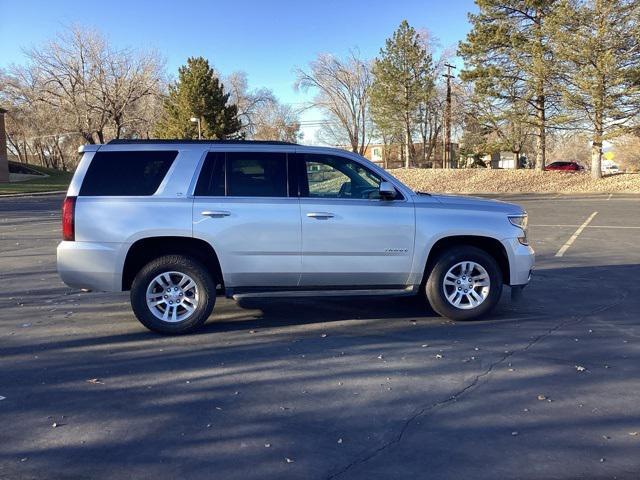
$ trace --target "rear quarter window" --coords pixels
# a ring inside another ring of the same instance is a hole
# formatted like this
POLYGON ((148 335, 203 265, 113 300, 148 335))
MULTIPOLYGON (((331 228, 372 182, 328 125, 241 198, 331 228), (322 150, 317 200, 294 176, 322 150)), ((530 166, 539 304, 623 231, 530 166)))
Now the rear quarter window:
POLYGON ((86 172, 79 194, 83 196, 150 196, 156 192, 178 154, 178 151, 133 151, 129 152, 120 151, 116 152, 96 152, 86 172))

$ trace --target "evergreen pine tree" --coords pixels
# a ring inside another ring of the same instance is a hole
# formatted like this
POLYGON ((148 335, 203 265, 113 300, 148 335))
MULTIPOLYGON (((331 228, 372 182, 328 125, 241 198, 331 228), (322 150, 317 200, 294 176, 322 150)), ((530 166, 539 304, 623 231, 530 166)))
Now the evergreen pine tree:
POLYGON ((630 131, 630 122, 637 118, 640 111, 640 22, 640 3, 636 0, 563 0, 557 13, 555 22, 556 34, 553 38, 554 52, 562 67, 562 81, 560 87, 565 105, 575 116, 579 126, 584 126, 590 133, 592 145, 592 177, 601 178, 601 167, 603 152, 603 141, 610 139, 630 131))
POLYGON ((371 106, 373 119, 380 130, 384 130, 383 135, 391 136, 398 131, 402 131, 405 151, 405 166, 408 167, 415 154, 413 143, 414 122, 420 104, 434 89, 432 59, 420 42, 417 32, 404 20, 380 52, 380 57, 375 60, 373 68, 374 80, 371 92, 371 106))
POLYGON ((241 126, 236 105, 228 104, 229 94, 224 92, 224 87, 207 60, 201 57, 188 58, 187 65, 180 67, 178 81, 169 86, 169 93, 164 103, 164 112, 156 130, 156 137, 163 138, 194 139, 198 138, 198 125, 190 120, 194 117, 200 119, 202 139, 222 139, 238 137, 241 126))
POLYGON ((552 83, 555 78, 555 61, 551 53, 549 20, 559 0, 475 0, 480 13, 468 15, 472 28, 465 41, 460 44, 459 53, 465 60, 466 69, 461 74, 462 79, 474 82, 476 94, 501 102, 507 106, 517 103, 526 105, 530 119, 536 130, 536 168, 543 169, 545 164, 546 144, 546 134, 549 118, 555 105, 556 90, 552 83))

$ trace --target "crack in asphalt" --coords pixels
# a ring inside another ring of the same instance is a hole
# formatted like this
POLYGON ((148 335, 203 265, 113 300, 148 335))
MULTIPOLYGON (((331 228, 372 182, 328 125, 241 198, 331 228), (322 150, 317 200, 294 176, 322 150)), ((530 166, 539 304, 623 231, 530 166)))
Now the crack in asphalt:
POLYGON ((590 316, 596 314, 601 313, 622 303, 627 297, 629 292, 625 291, 615 302, 596 308, 579 316, 575 316, 560 322, 558 324, 532 339, 526 346, 520 349, 506 352, 497 360, 493 362, 482 372, 474 377, 471 382, 459 390, 452 394, 449 398, 423 407, 411 416, 405 421, 397 435, 376 449, 362 457, 356 459, 345 466, 338 471, 327 476, 325 480, 332 480, 341 476, 353 467, 357 465, 365 463, 377 456, 388 448, 401 442, 407 430, 415 420, 437 408, 446 406, 456 401, 477 386, 481 379, 489 375, 498 366, 508 359, 519 353, 526 352, 535 345, 563 327, 572 323, 578 323, 590 316))

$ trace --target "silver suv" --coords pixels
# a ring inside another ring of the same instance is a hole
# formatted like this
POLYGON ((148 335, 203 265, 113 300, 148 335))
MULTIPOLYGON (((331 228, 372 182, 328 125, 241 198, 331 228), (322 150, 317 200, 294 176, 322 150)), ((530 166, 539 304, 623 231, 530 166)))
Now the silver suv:
POLYGON ((519 206, 490 200, 414 192, 381 168, 358 155, 338 149, 303 146, 279 142, 215 141, 118 141, 81 147, 82 156, 63 205, 63 239, 57 250, 58 272, 68 286, 105 291, 130 291, 131 304, 137 318, 149 329, 164 333, 186 333, 202 325, 212 313, 218 292, 230 297, 259 296, 425 295, 435 312, 460 321, 487 314, 497 304, 505 283, 517 292, 529 282, 535 256, 527 241, 527 215, 519 206))

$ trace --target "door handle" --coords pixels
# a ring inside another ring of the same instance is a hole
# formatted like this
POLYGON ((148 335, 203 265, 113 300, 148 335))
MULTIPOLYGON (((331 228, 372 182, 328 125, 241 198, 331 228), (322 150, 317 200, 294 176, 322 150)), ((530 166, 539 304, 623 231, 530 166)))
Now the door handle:
POLYGON ((307 213, 307 217, 311 218, 320 219, 326 219, 333 218, 335 215, 333 213, 325 212, 309 212, 311 213, 307 213))
POLYGON ((201 215, 206 216, 212 218, 219 218, 226 217, 231 215, 231 212, 227 211, 203 211, 202 210, 201 215))

